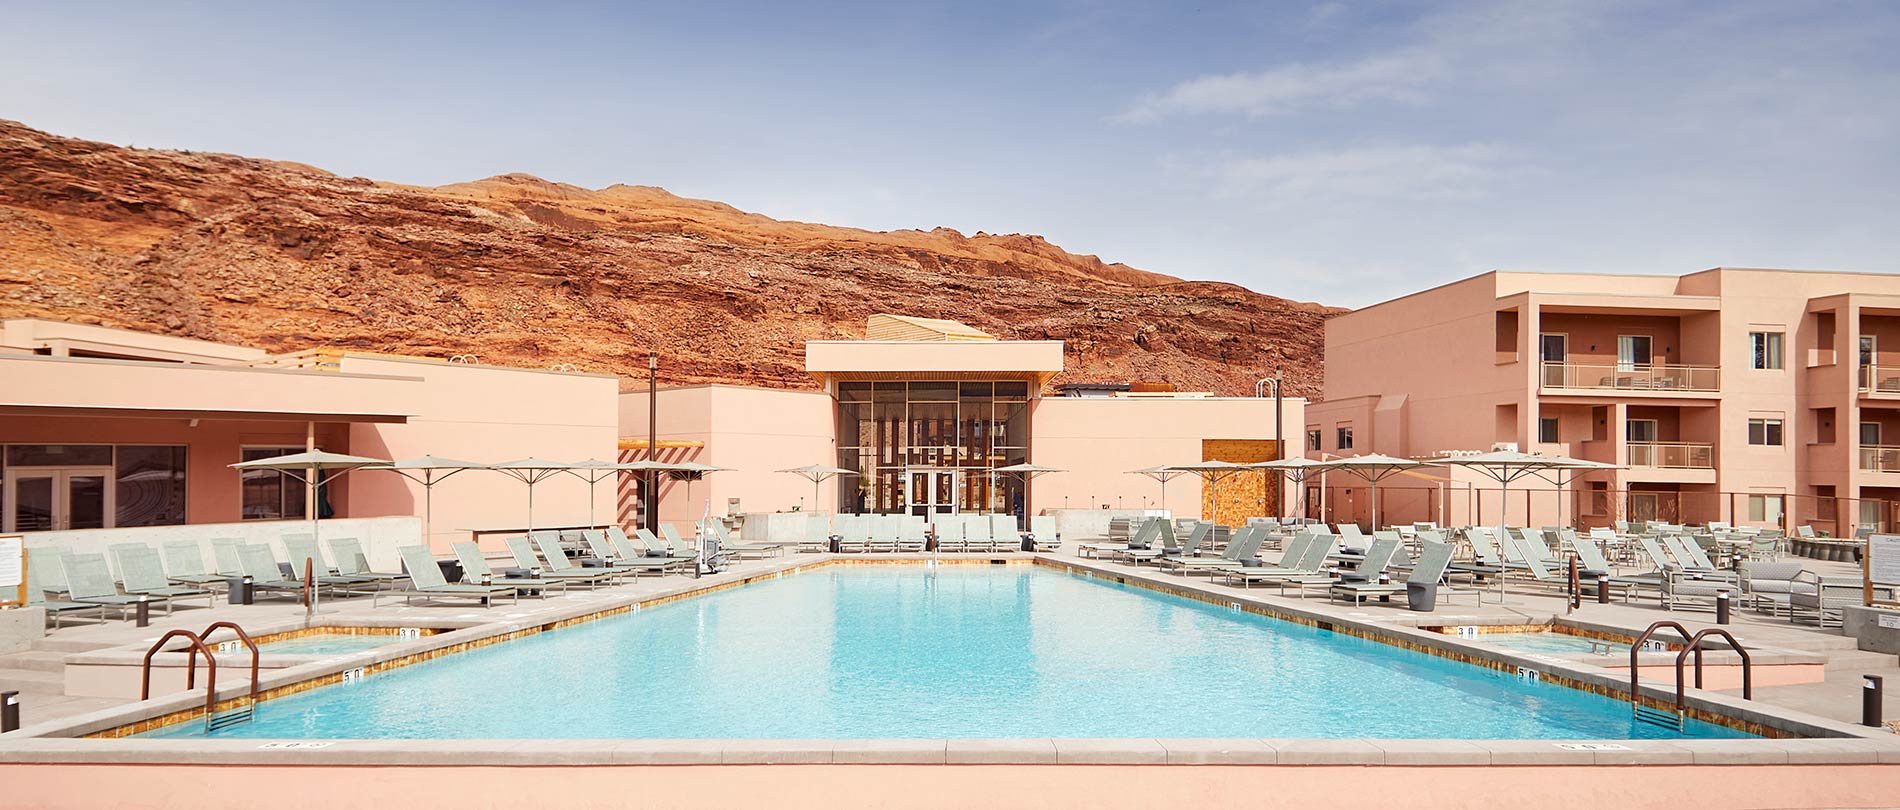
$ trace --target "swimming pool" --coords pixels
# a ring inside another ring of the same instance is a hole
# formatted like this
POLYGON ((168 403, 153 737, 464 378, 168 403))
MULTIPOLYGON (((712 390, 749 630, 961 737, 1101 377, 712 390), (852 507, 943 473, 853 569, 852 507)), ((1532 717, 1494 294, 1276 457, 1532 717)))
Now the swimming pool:
POLYGON ((357 652, 409 640, 392 634, 352 633, 318 633, 264 642, 258 646, 261 654, 334 655, 357 652))
MULTIPOLYGON (((1513 675, 1214 605, 1034 566, 828 566, 465 652, 266 702, 252 722, 233 725, 210 736, 256 738, 1190 738, 1473 738, 1624 739, 1684 736, 1670 729, 1633 721, 1627 703, 1555 685, 1521 682, 1513 675)), ((1691 721, 1687 737, 1746 737, 1726 727, 1691 721)), ((145 736, 202 737, 201 723, 180 723, 145 736)))

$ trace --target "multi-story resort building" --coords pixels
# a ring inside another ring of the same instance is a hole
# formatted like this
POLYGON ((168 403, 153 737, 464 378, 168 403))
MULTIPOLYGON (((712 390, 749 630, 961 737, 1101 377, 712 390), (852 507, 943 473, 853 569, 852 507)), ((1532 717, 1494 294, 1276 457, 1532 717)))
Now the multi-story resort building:
MULTIPOLYGON (((1376 453, 1420 459, 1502 446, 1614 464, 1618 469, 1519 485, 1502 517, 1496 483, 1436 467, 1385 480, 1381 489, 1381 521, 1540 525, 1652 520, 1791 528, 1802 523, 1836 534, 1894 527, 1900 495, 1900 277, 1874 274, 1719 268, 1677 277, 1491 272, 1360 309, 1327 322, 1325 395, 1307 410, 1305 450, 1313 459, 1376 453)), ((1370 521, 1366 483, 1335 474, 1311 486, 1312 513, 1343 521, 1370 521)))

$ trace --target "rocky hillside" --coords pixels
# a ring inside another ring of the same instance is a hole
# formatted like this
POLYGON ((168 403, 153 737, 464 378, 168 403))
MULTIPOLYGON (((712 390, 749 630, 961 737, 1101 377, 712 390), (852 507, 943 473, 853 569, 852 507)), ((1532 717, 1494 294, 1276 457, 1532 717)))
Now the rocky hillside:
POLYGON ((417 355, 475 354, 482 362, 619 372, 644 378, 648 350, 660 352, 665 383, 720 382, 809 388, 801 363, 804 340, 860 338, 867 314, 882 312, 957 319, 1006 338, 1066 340, 1070 350, 1064 381, 1167 381, 1185 389, 1245 395, 1260 375, 1283 371, 1291 393, 1318 394, 1322 320, 1337 310, 1263 295, 1230 284, 1190 282, 1067 252, 1035 235, 963 235, 951 230, 877 232, 777 220, 649 187, 619 185, 595 191, 514 174, 430 189, 346 178, 300 164, 206 153, 125 148, 55 136, 0 120, 0 317, 36 316, 148 330, 285 351, 323 346, 417 355))

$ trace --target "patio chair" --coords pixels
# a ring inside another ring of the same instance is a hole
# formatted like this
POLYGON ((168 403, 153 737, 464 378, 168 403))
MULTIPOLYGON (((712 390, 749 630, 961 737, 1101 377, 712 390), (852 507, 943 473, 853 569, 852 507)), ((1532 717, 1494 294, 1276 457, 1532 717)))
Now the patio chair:
POLYGON ((354 587, 369 585, 381 585, 376 578, 339 575, 335 570, 329 567, 319 551, 313 534, 284 534, 281 539, 291 563, 291 579, 299 579, 304 575, 306 559, 310 562, 310 566, 317 583, 328 587, 334 592, 340 591, 345 592, 354 587))
POLYGON ((1661 588, 1661 572, 1633 575, 1619 575, 1598 548, 1594 541, 1578 537, 1573 531, 1564 538, 1579 560, 1579 575, 1582 584, 1587 585, 1597 582, 1599 575, 1608 575, 1608 586, 1623 588, 1626 602, 1640 588, 1661 588))
POLYGON ((129 618, 132 607, 146 599, 121 593, 111 575, 105 555, 96 553, 86 554, 76 554, 66 553, 61 555, 61 564, 68 584, 68 599, 73 602, 118 608, 122 620, 129 618))
POLYGON ((1348 523, 1343 523, 1336 526, 1342 555, 1361 556, 1369 544, 1368 539, 1356 524, 1348 523))
POLYGON ((899 522, 899 528, 895 551, 900 552, 922 552, 928 547, 927 527, 923 517, 916 515, 901 515, 899 522))
POLYGON ((50 618, 54 629, 60 628, 64 617, 86 611, 95 611, 98 619, 102 624, 105 620, 104 613, 106 606, 102 604, 87 604, 63 600, 50 600, 45 597, 46 592, 37 579, 38 566, 29 563, 25 575, 24 582, 26 589, 25 606, 43 608, 46 616, 50 618))
POLYGON ((1304 599, 1308 588, 1327 588, 1343 582, 1365 583, 1377 582, 1403 540, 1396 532, 1379 531, 1375 533, 1358 569, 1351 572, 1325 571, 1275 573, 1263 572, 1256 577, 1243 569, 1240 577, 1247 588, 1257 581, 1276 586, 1282 596, 1289 587, 1297 588, 1300 598, 1304 599))
MULTIPOLYGON (((659 572, 677 570, 691 565, 694 561, 690 558, 679 558, 655 554, 644 543, 637 540, 640 532, 645 532, 645 529, 637 529, 635 537, 630 537, 616 525, 608 528, 603 532, 606 541, 615 553, 617 561, 635 565, 649 565, 659 572)), ((814 521, 815 525, 824 528, 825 524, 821 521, 814 521)))
POLYGON ((244 575, 244 570, 240 550, 244 544, 241 539, 230 537, 217 537, 210 540, 213 556, 213 561, 217 567, 217 573, 228 574, 227 578, 244 575))
POLYGON ((988 550, 993 553, 1009 553, 1023 550, 1023 541, 1017 518, 1009 514, 993 514, 989 516, 991 542, 988 550))
POLYGON ((1791 595, 1797 592, 1813 593, 1818 586, 1818 577, 1807 571, 1800 562, 1751 561, 1743 563, 1739 570, 1742 598, 1758 609, 1766 606, 1770 615, 1774 615, 1777 607, 1785 608, 1792 617, 1791 595))
MULTIPOLYGON (((1863 597, 1861 578, 1824 578, 1805 571, 1797 581, 1797 590, 1789 595, 1789 612, 1791 621, 1799 621, 1812 615, 1818 627, 1828 628, 1830 620, 1837 625, 1843 622, 1844 607, 1861 605, 1863 597)), ((1894 599, 1893 588, 1875 585, 1875 599, 1894 599)))
POLYGON ((1033 550, 1038 552, 1059 550, 1061 546, 1061 539, 1055 516, 1049 515, 1038 515, 1030 517, 1028 530, 1022 535, 1033 550))
POLYGON ((643 527, 636 529, 630 541, 643 548, 648 557, 655 557, 680 564, 682 567, 696 563, 698 556, 691 554, 682 555, 673 553, 672 549, 649 529, 643 527))
MULTIPOLYGON (((254 595, 277 596, 300 599, 304 588, 303 583, 286 577, 270 547, 264 544, 242 544, 236 547, 234 552, 240 564, 241 575, 251 578, 251 587, 254 595)), ((322 587, 318 582, 313 588, 322 587)))
POLYGON ((168 541, 162 548, 163 561, 168 572, 168 579, 172 582, 189 586, 214 588, 224 586, 235 573, 225 573, 210 571, 205 564, 200 544, 195 541, 168 541))
MULTIPOLYGON (((1159 521, 1158 538, 1159 544, 1140 549, 1132 548, 1114 553, 1114 559, 1132 562, 1138 565, 1144 562, 1154 560, 1166 555, 1186 556, 1192 552, 1192 548, 1184 549, 1177 539, 1173 521, 1159 521)), ((1195 547, 1206 537, 1197 524, 1196 529, 1191 531, 1189 536, 1195 547)))
MULTIPOLYGON (((673 556, 688 556, 697 558, 699 550, 695 542, 686 540, 678 531, 674 524, 669 522, 659 523, 658 535, 665 540, 670 551, 673 556)), ((868 537, 868 525, 865 529, 868 537)))
POLYGON ((805 530, 797 546, 797 550, 802 553, 821 553, 829 550, 831 537, 830 517, 822 514, 811 514, 806 517, 805 530))
POLYGON ((739 558, 744 558, 749 555, 754 558, 773 556, 783 553, 783 546, 771 543, 740 543, 733 540, 722 522, 716 520, 709 523, 708 530, 712 532, 722 550, 739 558))
POLYGON ((143 543, 114 544, 109 549, 118 565, 123 590, 128 594, 163 602, 167 616, 172 614, 174 600, 204 597, 208 608, 212 607, 214 595, 210 589, 171 585, 165 576, 158 551, 143 543))
POLYGON ((1466 576, 1472 579, 1480 579, 1485 576, 1501 576, 1507 569, 1506 563, 1498 554, 1495 543, 1495 536, 1491 527, 1474 526, 1464 529, 1465 540, 1473 552, 1472 561, 1449 564, 1449 572, 1466 576))
POLYGON ((590 554, 600 560, 611 563, 612 567, 629 569, 641 573, 657 573, 669 566, 661 561, 648 559, 636 549, 630 548, 623 550, 615 545, 610 539, 606 530, 598 529, 582 530, 583 543, 590 554))
POLYGON ((1326 565, 1328 554, 1332 547, 1330 537, 1317 537, 1305 547, 1298 558, 1289 560, 1287 554, 1282 554, 1282 565, 1220 569, 1217 574, 1228 584, 1239 582, 1244 588, 1250 588, 1253 581, 1268 582, 1293 576, 1317 576, 1326 565))
MULTIPOLYGON (((514 577, 496 574, 476 541, 456 541, 451 543, 451 549, 462 569, 464 583, 475 585, 491 585, 508 586, 516 589, 517 599, 521 593, 534 593, 545 599, 549 591, 556 588, 566 591, 568 584, 565 580, 527 577, 514 577)), ((435 566, 439 574, 440 566, 435 566)))
POLYGON ((559 544, 557 535, 543 534, 538 544, 525 537, 510 537, 503 541, 519 567, 532 571, 539 570, 542 579, 562 579, 573 583, 586 585, 591 589, 608 584, 617 577, 629 576, 632 572, 619 572, 604 568, 592 569, 581 568, 572 564, 559 544), (537 558, 535 545, 540 547, 542 560, 537 558))
MULTIPOLYGON (((482 607, 490 606, 494 597, 509 594, 518 603, 519 587, 511 585, 450 584, 446 581, 436 561, 423 546, 405 546, 397 549, 409 574, 409 587, 401 591, 405 604, 412 604, 417 597, 423 597, 425 601, 440 598, 456 598, 477 599, 482 607)), ((526 538, 512 538, 526 543, 526 538)), ((374 599, 379 598, 382 592, 378 591, 374 599)))
POLYGON ((1078 555, 1085 557, 1096 557, 1111 555, 1118 551, 1149 548, 1159 537, 1166 520, 1162 518, 1146 518, 1136 529, 1133 535, 1129 536, 1124 543, 1102 543, 1080 544, 1078 548, 1078 555))
POLYGON ((951 519, 960 520, 964 526, 964 534, 965 550, 974 553, 988 553, 992 547, 993 539, 992 525, 987 516, 981 515, 956 515, 951 519))
POLYGON ((1264 529, 1250 526, 1243 528, 1218 556, 1166 555, 1155 560, 1157 567, 1173 571, 1180 576, 1193 572, 1206 572, 1211 576, 1213 572, 1233 568, 1246 568, 1250 562, 1257 567, 1258 561, 1255 556, 1264 540, 1264 529))
MULTIPOLYGON (((1414 568, 1403 583, 1399 582, 1341 582, 1328 587, 1329 601, 1334 598, 1349 599, 1356 606, 1363 605, 1368 598, 1403 594, 1407 592, 1407 584, 1412 582, 1439 583, 1448 569, 1452 555, 1452 548, 1444 543, 1424 542, 1414 568)), ((1448 600, 1456 593, 1449 587, 1439 586, 1439 596, 1448 600)))
POLYGON ((836 521, 836 536, 839 553, 867 553, 871 550, 869 516, 863 515, 839 515, 836 521))
POLYGON ((386 586, 408 578, 406 573, 375 572, 371 570, 358 538, 352 537, 339 537, 327 539, 335 564, 335 568, 339 575, 367 579, 380 586, 386 586))
POLYGON ((45 593, 63 596, 71 592, 61 550, 52 546, 29 546, 26 550, 26 560, 28 567, 38 572, 38 581, 45 593))

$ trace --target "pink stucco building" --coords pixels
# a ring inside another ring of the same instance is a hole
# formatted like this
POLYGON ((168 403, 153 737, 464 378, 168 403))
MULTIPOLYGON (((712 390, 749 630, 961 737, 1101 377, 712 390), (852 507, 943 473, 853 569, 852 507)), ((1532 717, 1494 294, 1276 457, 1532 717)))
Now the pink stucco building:
MULTIPOLYGON (((1682 277, 1491 272, 1368 307, 1327 322, 1325 397, 1307 409, 1305 449, 1315 459, 1375 452, 1421 459, 1502 445, 1623 465, 1625 469, 1518 487, 1508 501, 1508 522, 1537 525, 1640 519, 1768 525, 1812 524, 1842 534, 1863 526, 1893 527, 1900 487, 1900 276, 1719 267, 1682 277)), ((1418 520, 1497 523, 1502 518, 1496 484, 1440 466, 1388 480, 1381 487, 1382 522, 1418 520)), ((1334 474, 1310 487, 1314 510, 1342 520, 1367 520, 1365 483, 1334 474)))
MULTIPOLYGON (((867 322, 866 340, 808 342, 806 368, 823 390, 798 391, 719 385, 666 388, 657 393, 661 460, 691 460, 731 469, 691 483, 662 482, 659 519, 683 522, 700 516, 791 511, 936 514, 959 512, 1037 514, 1059 510, 1168 510, 1180 516, 1214 514, 1213 490, 1220 489, 1219 516, 1230 523, 1249 515, 1279 514, 1278 490, 1262 491, 1258 473, 1206 487, 1191 475, 1170 484, 1165 502, 1156 484, 1127 471, 1213 459, 1254 462, 1275 457, 1275 401, 1178 392, 1074 396, 1046 395, 1063 366, 1062 342, 998 340, 963 323, 877 314, 867 322), (809 480, 775 471, 814 464, 851 470, 815 488, 809 480), (1025 480, 993 469, 1028 462, 1065 471, 1025 480)), ((649 420, 648 392, 636 388, 620 397, 624 458, 643 458, 649 420)), ((1304 401, 1286 398, 1280 420, 1289 434, 1302 424, 1304 401)), ((626 511, 639 501, 630 491, 620 499, 626 511)))
MULTIPOLYGON (((258 527, 303 519, 312 505, 305 487, 279 473, 233 471, 232 462, 312 448, 384 459, 431 455, 494 463, 532 455, 565 461, 612 457, 618 427, 615 376, 517 368, 329 349, 276 356, 241 346, 43 320, 13 319, 0 326, 0 532, 32 532, 36 542, 101 543, 101 530, 176 531, 169 527, 210 526, 209 532, 243 536, 258 527)), ((394 564, 393 543, 417 541, 423 507, 423 487, 390 472, 357 472, 325 486, 323 514, 345 520, 408 518, 407 528, 366 524, 342 530, 367 533, 380 561, 394 564)), ((499 473, 472 470, 435 487, 432 545, 444 551, 448 540, 523 525, 526 516, 523 484, 499 473)), ((595 515, 590 515, 584 484, 539 486, 535 506, 539 525, 587 525, 611 515, 611 486, 602 484, 595 515)))

